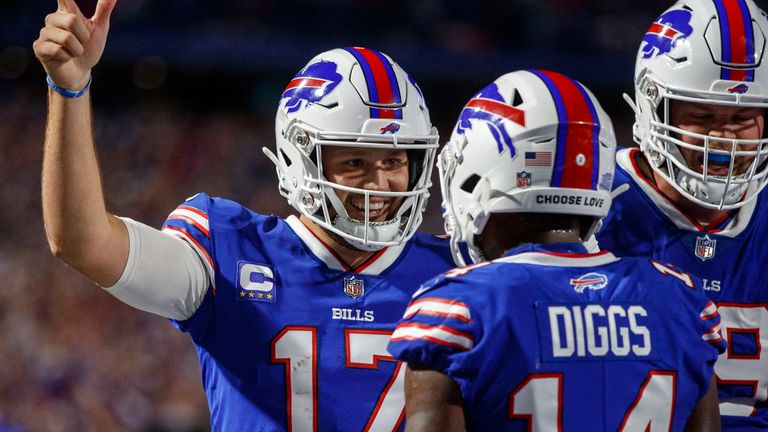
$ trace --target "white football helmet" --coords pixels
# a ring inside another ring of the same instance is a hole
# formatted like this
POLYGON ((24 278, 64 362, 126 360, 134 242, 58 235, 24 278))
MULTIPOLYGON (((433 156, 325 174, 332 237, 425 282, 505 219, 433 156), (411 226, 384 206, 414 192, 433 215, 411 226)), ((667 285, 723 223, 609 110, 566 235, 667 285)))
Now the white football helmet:
POLYGON ((436 129, 432 127, 423 95, 416 82, 387 55, 371 49, 352 47, 331 50, 314 57, 290 82, 282 95, 276 118, 277 156, 265 148, 264 152, 276 164, 280 192, 296 210, 330 232, 340 236, 357 249, 370 251, 403 243, 413 235, 420 224, 427 200, 431 173, 439 137, 436 129), (323 173, 322 154, 324 146, 337 146, 407 150, 409 162, 409 189, 405 192, 388 192, 348 187, 329 181, 323 173), (403 202, 393 219, 380 222, 367 220, 370 213, 370 198, 376 196, 403 197, 403 202), (365 220, 353 220, 336 194, 337 189, 365 196, 365 220))
POLYGON ((532 70, 512 72, 502 76, 474 96, 463 109, 450 140, 440 153, 438 165, 443 196, 443 208, 446 230, 451 236, 451 247, 455 262, 461 266, 466 265, 457 245, 466 241, 473 263, 485 260, 474 240, 482 233, 491 213, 547 213, 592 216, 596 219, 589 234, 593 233, 599 220, 607 214, 611 203, 611 188, 614 170, 616 142, 612 123, 592 93, 580 83, 556 72, 532 70))
POLYGON ((638 52, 635 71, 635 99, 634 104, 625 96, 635 112, 634 137, 655 171, 687 198, 703 207, 721 209, 739 208, 754 198, 764 186, 768 172, 768 140, 764 131, 762 139, 752 140, 720 138, 688 132, 670 125, 670 100, 741 107, 768 107, 768 60, 765 55, 768 18, 751 0, 681 0, 666 11, 651 25, 644 37, 638 52), (680 152, 681 147, 702 153, 703 172, 691 169, 680 152), (715 176, 706 174, 709 162, 729 164, 728 174, 715 176), (734 165, 737 156, 754 159, 746 172, 735 172, 734 165), (700 146, 683 142, 682 135, 700 141, 700 146))

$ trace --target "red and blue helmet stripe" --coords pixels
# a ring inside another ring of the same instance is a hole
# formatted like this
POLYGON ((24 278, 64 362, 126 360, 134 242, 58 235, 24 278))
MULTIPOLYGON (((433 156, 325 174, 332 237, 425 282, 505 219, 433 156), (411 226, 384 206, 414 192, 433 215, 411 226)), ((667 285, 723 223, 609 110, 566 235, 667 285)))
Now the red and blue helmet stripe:
POLYGON ((727 67, 721 67, 721 79, 740 81, 754 81, 756 61, 755 40, 751 14, 745 0, 713 0, 717 11, 721 35, 722 53, 721 62, 728 64, 745 65, 747 69, 735 69, 727 67))
MULTIPOLYGON (((343 48, 354 56, 360 65, 365 78, 370 102, 377 105, 398 105, 402 103, 402 98, 397 78, 393 67, 389 60, 380 52, 362 47, 343 48)), ((370 118, 402 119, 402 108, 382 108, 370 107, 370 118)))
POLYGON ((546 85, 554 101, 558 117, 558 127, 555 160, 551 182, 552 187, 587 189, 596 190, 599 179, 599 137, 601 125, 595 105, 583 86, 575 80, 555 72, 540 70, 529 71, 539 77, 546 85))

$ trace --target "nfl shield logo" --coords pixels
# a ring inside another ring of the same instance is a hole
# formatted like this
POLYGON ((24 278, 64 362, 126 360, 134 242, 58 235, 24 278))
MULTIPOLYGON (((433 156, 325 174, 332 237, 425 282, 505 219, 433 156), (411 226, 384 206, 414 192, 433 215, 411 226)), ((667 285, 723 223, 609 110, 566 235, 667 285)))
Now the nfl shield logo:
POLYGON ((344 293, 353 299, 356 299, 364 295, 365 291, 364 285, 364 281, 362 279, 358 279, 353 276, 349 276, 344 278, 344 293))
POLYGON ((715 253, 716 245, 716 240, 710 239, 707 234, 703 237, 698 237, 696 240, 695 251, 695 255, 703 261, 714 257, 715 253))
POLYGON ((517 173, 517 187, 522 188, 526 188, 530 186, 531 186, 531 173, 529 172, 523 171, 517 173))

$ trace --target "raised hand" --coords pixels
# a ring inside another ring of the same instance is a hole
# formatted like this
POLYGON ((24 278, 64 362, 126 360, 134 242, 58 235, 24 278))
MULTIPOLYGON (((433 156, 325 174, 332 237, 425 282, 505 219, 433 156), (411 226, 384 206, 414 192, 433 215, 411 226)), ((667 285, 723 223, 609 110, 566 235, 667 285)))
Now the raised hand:
POLYGON ((57 11, 46 16, 45 25, 40 32, 40 37, 32 44, 35 54, 54 83, 60 87, 72 90, 83 89, 89 80, 91 68, 97 64, 103 52, 109 28, 110 16, 117 0, 98 0, 94 15, 89 19, 84 16, 74 0, 58 0, 58 7, 57 11))

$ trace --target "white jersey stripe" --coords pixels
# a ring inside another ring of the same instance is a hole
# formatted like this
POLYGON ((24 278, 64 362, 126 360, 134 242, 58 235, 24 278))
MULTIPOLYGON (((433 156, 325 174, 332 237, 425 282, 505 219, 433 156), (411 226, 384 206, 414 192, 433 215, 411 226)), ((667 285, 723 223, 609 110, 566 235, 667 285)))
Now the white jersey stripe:
POLYGON ((712 318, 717 315, 717 308, 715 304, 713 302, 709 301, 706 306, 701 312, 699 317, 703 320, 707 320, 712 318))
POLYGON ((208 219, 205 214, 190 207, 180 206, 170 213, 167 219, 179 219, 191 224, 201 231, 205 236, 210 237, 208 219))
POLYGON ((620 260, 611 253, 603 250, 602 252, 594 254, 556 254, 541 252, 527 252, 494 260, 493 262, 506 263, 514 263, 564 267, 596 267, 612 263, 620 260))
POLYGON ((471 335, 460 332, 445 326, 430 326, 412 323, 402 324, 397 326, 390 341, 395 342, 405 340, 426 340, 438 344, 453 347, 464 350, 468 350, 472 348, 474 344, 471 335))
POLYGON ((417 314, 439 316, 447 318, 454 318, 467 323, 471 322, 471 315, 469 310, 465 303, 436 298, 425 298, 412 302, 407 309, 403 318, 407 319, 417 314))
POLYGON ((720 333, 720 323, 718 323, 701 336, 706 341, 717 341, 721 339, 722 337, 720 333))

